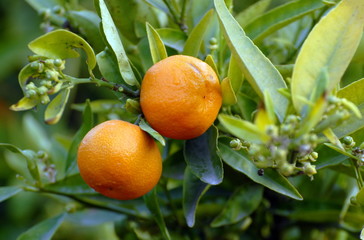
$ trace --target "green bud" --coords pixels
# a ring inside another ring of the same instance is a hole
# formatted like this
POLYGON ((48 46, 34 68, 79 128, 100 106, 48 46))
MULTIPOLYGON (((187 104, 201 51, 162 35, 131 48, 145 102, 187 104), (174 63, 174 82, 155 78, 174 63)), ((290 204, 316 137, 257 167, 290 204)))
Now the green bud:
POLYGON ((25 96, 29 98, 33 98, 33 97, 37 96, 37 92, 34 90, 28 90, 25 92, 25 96))
POLYGON ((280 133, 283 135, 289 135, 293 133, 294 129, 294 127, 290 124, 282 124, 280 129, 280 133))
POLYGON ((43 150, 39 150, 36 154, 37 158, 42 159, 46 159, 48 156, 48 154, 44 151, 43 150))
POLYGON ((59 15, 62 15, 64 12, 64 10, 61 6, 57 5, 53 7, 52 10, 53 12, 59 15))
POLYGON ((45 20, 49 18, 51 14, 51 13, 50 9, 44 9, 40 11, 39 14, 41 17, 42 18, 45 20))
POLYGON ((281 174, 285 176, 289 176, 293 174, 295 170, 295 168, 292 164, 286 163, 282 164, 284 165, 279 166, 279 168, 278 169, 281 174))
POLYGON ((217 45, 218 43, 217 39, 214 37, 213 37, 209 40, 209 44, 212 45, 217 45))
POLYGON ((351 136, 345 136, 342 140, 342 142, 345 148, 350 148, 354 146, 356 145, 354 144, 356 144, 351 136))
POLYGON ((253 156, 261 152, 261 150, 262 150, 260 145, 256 144, 252 144, 251 146, 250 144, 249 150, 249 154, 253 156))
POLYGON ((53 63, 55 67, 59 68, 63 68, 64 67, 64 63, 65 63, 63 60, 59 59, 54 59, 53 63))
POLYGON ((39 62, 35 61, 30 63, 30 67, 34 70, 38 70, 40 66, 39 67, 39 62))
POLYGON ((290 115, 286 118, 285 122, 291 124, 297 124, 299 121, 299 117, 295 115, 290 115))
POLYGON ((241 149, 242 145, 240 140, 238 139, 233 139, 235 140, 231 140, 230 143, 230 147, 234 149, 234 150, 238 150, 241 149))
POLYGON ((38 67, 39 65, 38 69, 38 73, 42 73, 44 71, 44 67, 45 68, 43 63, 39 62, 39 63, 38 67))
POLYGON ((42 104, 44 104, 44 105, 50 102, 50 99, 48 95, 41 95, 40 99, 42 104))
POLYGON ((314 152, 311 152, 310 156, 315 159, 319 158, 318 157, 318 153, 313 151, 314 152))
POLYGON ((47 93, 48 89, 48 88, 44 86, 40 86, 38 89, 38 91, 39 95, 43 95, 47 93))
POLYGON ((48 70, 47 72, 46 70, 46 78, 50 80, 59 81, 58 76, 59 76, 58 72, 52 70, 48 70))
POLYGON ((309 163, 305 163, 303 167, 303 169, 304 173, 308 175, 309 176, 311 176, 317 173, 315 166, 316 165, 312 165, 309 163))
POLYGON ((335 96, 332 96, 332 95, 328 97, 328 103, 331 104, 336 105, 340 104, 340 99, 335 96))
POLYGON ((44 62, 44 63, 46 67, 51 69, 54 68, 54 64, 53 61, 54 63, 53 59, 46 59, 44 62))

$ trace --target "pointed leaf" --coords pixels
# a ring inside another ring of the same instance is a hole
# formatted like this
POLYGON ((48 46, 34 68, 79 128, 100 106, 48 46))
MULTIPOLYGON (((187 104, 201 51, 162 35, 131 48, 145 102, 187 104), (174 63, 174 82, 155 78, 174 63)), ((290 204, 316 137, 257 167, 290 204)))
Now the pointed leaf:
POLYGON ((303 198, 294 186, 284 177, 275 170, 270 168, 264 169, 264 175, 259 177, 258 173, 258 169, 251 160, 250 161, 243 151, 236 151, 230 148, 226 142, 220 141, 218 146, 220 150, 223 161, 230 166, 236 170, 244 174, 252 180, 268 188, 281 194, 292 198, 298 200, 302 200, 303 198))
POLYGON ((36 39, 29 43, 28 47, 36 54, 50 58, 60 58, 62 59, 79 57, 79 53, 74 48, 82 48, 85 52, 87 56, 87 60, 89 68, 92 69, 96 66, 96 60, 94 52, 90 45, 81 37, 67 30, 60 29, 48 33, 36 39))
POLYGON ((124 48, 119 35, 118 30, 115 25, 113 20, 108 10, 104 0, 99 0, 99 4, 102 21, 102 29, 104 33, 105 37, 107 41, 114 53, 117 59, 119 70, 125 82, 132 86, 138 86, 140 85, 135 76, 124 48))
POLYGON ((139 124, 140 128, 144 131, 148 133, 155 139, 160 142, 164 147, 165 145, 165 139, 155 130, 148 124, 146 123, 144 119, 142 119, 139 124))
POLYGON ((222 212, 215 218, 211 224, 212 227, 218 227, 222 226, 236 223, 247 217, 255 211, 260 204, 263 196, 263 187, 255 185, 245 185, 238 188, 226 203, 224 208, 222 212))
POLYGON ((210 9, 212 10, 208 11, 198 24, 196 25, 190 34, 185 44, 184 51, 183 49, 183 54, 186 55, 197 57, 198 54, 206 31, 210 25, 213 16, 214 10, 210 9))
POLYGON ((231 55, 229 64, 228 73, 228 77, 230 80, 232 88, 234 92, 234 93, 238 93, 242 85, 244 78, 243 79, 243 74, 239 66, 236 56, 232 55, 231 55))
POLYGON ((18 193, 22 191, 23 190, 19 187, 15 186, 10 186, 6 187, 0 187, 0 202, 4 201, 10 198, 18 193))
POLYGON ((221 124, 228 130, 230 134, 234 135, 236 137, 252 142, 265 142, 269 140, 269 136, 257 126, 252 123, 245 120, 240 119, 224 114, 219 114, 218 118, 221 124))
POLYGON ((189 168, 200 180, 204 182, 212 185, 216 185, 221 183, 223 179, 223 169, 222 162, 220 158, 217 153, 217 145, 218 131, 213 125, 202 135, 196 138, 189 140, 185 141, 184 153, 185 159, 189 168))
POLYGON ((195 216, 198 204, 203 194, 207 191, 210 186, 210 185, 200 181, 191 171, 187 166, 185 170, 185 175, 183 185, 183 209, 184 215, 186 219, 187 224, 189 227, 193 227, 195 223, 195 216))
POLYGON ((278 71, 274 66, 253 43, 246 35, 243 30, 236 21, 225 6, 224 0, 214 0, 215 5, 225 38, 230 49, 236 57, 240 68, 246 78, 259 96, 263 99, 263 94, 266 88, 268 90, 274 102, 276 112, 280 121, 284 119, 288 103, 287 99, 276 90, 282 88, 287 88, 287 87, 282 77, 278 71))
POLYGON ((40 99, 38 97, 32 98, 24 97, 17 102, 17 103, 10 106, 10 110, 17 111, 22 111, 31 109, 37 106, 38 103, 40 103, 40 99))
POLYGON ((26 85, 28 82, 29 78, 33 77, 33 75, 36 75, 36 70, 35 70, 31 67, 31 63, 30 63, 23 67, 19 73, 18 77, 18 81, 21 88, 22 88, 24 95, 25 93, 25 89, 26 85))
POLYGON ((153 63, 156 63, 163 59, 168 57, 165 47, 157 31, 148 23, 146 23, 147 34, 152 58, 153 59, 153 63))
POLYGON ((237 99, 234 90, 233 90, 231 82, 229 77, 227 77, 223 79, 221 83, 221 88, 223 100, 223 104, 228 105, 232 105, 236 103, 237 101, 237 99))
POLYGON ((45 115, 44 119, 47 124, 56 124, 60 119, 61 118, 66 105, 69 97, 70 90, 71 89, 67 88, 63 90, 50 102, 45 111, 45 115))
POLYGON ((72 141, 70 148, 68 152, 67 158, 65 166, 66 166, 66 173, 69 173, 76 165, 76 160, 78 147, 83 138, 86 134, 93 126, 93 113, 92 113, 89 100, 88 101, 87 99, 85 108, 83 114, 83 119, 81 127, 79 129, 75 135, 72 141))
POLYGON ((340 89, 337 93, 337 97, 346 99, 357 105, 363 104, 364 102, 364 94, 362 94, 362 89, 364 89, 364 78, 361 79, 356 81, 340 89))
POLYGON ((64 213, 60 215, 53 218, 48 219, 34 226, 22 234, 16 239, 18 240, 50 240, 58 228, 62 223, 66 215, 66 213, 64 213))
POLYGON ((211 67, 212 67, 216 74, 218 75, 218 71, 217 66, 214 60, 212 55, 208 54, 205 60, 205 62, 211 67))
POLYGON ((310 99, 312 91, 319 83, 323 69, 327 70, 329 83, 326 88, 326 92, 331 92, 337 85, 344 73, 353 56, 360 41, 362 35, 364 24, 364 1, 350 0, 344 0, 324 17, 320 21, 313 29, 305 41, 299 54, 296 61, 291 82, 292 90, 292 100, 297 112, 301 112, 306 104, 300 99, 310 99))
POLYGON ((155 187, 154 189, 145 195, 144 194, 144 199, 145 203, 149 210, 152 214, 155 220, 159 227, 164 239, 171 239, 167 228, 165 223, 164 218, 160 209, 156 192, 156 191, 155 187))

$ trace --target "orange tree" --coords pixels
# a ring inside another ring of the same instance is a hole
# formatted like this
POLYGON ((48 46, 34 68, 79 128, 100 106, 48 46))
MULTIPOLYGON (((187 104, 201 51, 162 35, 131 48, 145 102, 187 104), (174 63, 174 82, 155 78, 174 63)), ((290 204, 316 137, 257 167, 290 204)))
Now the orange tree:
POLYGON ((18 79, 24 97, 10 107, 14 111, 41 109, 45 123, 55 128, 60 124, 71 123, 69 109, 84 112, 77 131, 44 135, 44 127, 29 115, 24 115, 25 123, 32 126, 29 131, 38 149, 23 149, 7 143, 0 144, 7 150, 8 161, 18 176, 14 183, 0 188, 1 202, 25 191, 57 200, 57 206, 32 227, 20 234, 18 239, 41 239, 60 238, 70 222, 92 226, 107 222, 115 222, 104 239, 357 239, 364 225, 364 190, 363 185, 364 137, 362 116, 364 99, 363 56, 364 1, 358 0, 327 1, 321 0, 282 1, 278 0, 243 1, 221 0, 95 0, 93 6, 89 1, 65 0, 26 0, 42 17, 42 28, 46 33, 28 44, 34 55, 29 56, 29 63, 20 71, 18 79), (121 199, 128 198, 124 192, 129 186, 147 191, 155 184, 142 185, 157 176, 150 164, 157 152, 150 153, 144 141, 156 141, 163 160, 163 172, 157 185, 142 197, 130 200, 115 200, 95 192, 121 199), (111 119, 123 120, 127 129, 96 128, 101 135, 100 142, 91 127, 111 119), (178 55, 192 56, 189 61, 166 63, 167 57, 178 55), (129 129, 132 124, 138 125, 138 138, 129 129), (95 171, 81 172, 89 163, 95 167, 95 171), (208 82, 215 78, 219 80, 209 87, 208 82), (88 145, 90 137, 97 142, 88 145), (201 106, 204 101, 215 103, 201 106), (136 154, 138 162, 131 162, 136 154), (143 77, 146 85, 143 91, 143 77), (126 174, 126 180, 119 181, 126 174))

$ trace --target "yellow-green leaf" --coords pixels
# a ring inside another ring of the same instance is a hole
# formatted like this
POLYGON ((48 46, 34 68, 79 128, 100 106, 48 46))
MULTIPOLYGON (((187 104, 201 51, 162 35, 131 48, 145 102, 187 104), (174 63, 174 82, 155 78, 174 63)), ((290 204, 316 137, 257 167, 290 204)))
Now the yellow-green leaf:
POLYGON ((70 89, 66 88, 57 95, 50 103, 47 107, 45 111, 45 115, 44 119, 47 124, 55 124, 59 121, 62 116, 65 107, 69 97, 70 89))
POLYGON ((10 110, 17 111, 22 111, 31 109, 35 107, 40 101, 40 99, 38 97, 34 98, 30 98, 24 97, 17 102, 17 103, 10 106, 10 110))
POLYGON ((223 100, 223 104, 228 105, 232 105, 236 103, 237 101, 237 99, 233 89, 231 83, 230 79, 227 77, 228 78, 224 78, 221 83, 222 94, 223 100))
POLYGON ((146 23, 146 25, 148 40, 152 58, 153 59, 153 63, 156 63, 163 59, 168 57, 166 49, 157 31, 148 23, 146 23))

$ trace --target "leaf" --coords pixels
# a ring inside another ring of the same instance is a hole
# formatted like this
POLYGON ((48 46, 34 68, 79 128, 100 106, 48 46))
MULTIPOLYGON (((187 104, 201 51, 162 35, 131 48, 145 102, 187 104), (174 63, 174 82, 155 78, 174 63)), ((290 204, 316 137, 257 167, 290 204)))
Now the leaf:
POLYGON ((296 1, 292 1, 280 6, 273 9, 264 14, 263 14, 252 21, 244 27, 247 35, 256 42, 262 41, 265 37, 283 27, 293 22, 326 6, 322 0, 300 0, 296 1))
POLYGON ((23 91, 23 94, 26 94, 26 90, 25 88, 28 82, 29 78, 33 77, 33 75, 36 75, 36 71, 32 68, 31 63, 30 63, 23 67, 19 73, 18 78, 18 80, 19 84, 23 91))
POLYGON ((347 159, 347 156, 341 154, 325 145, 320 145, 320 147, 316 150, 314 151, 318 152, 319 159, 318 160, 316 165, 316 169, 319 169, 332 166, 337 165, 343 162, 347 159))
POLYGON ((22 111, 31 109, 37 106, 38 103, 40 103, 40 99, 36 97, 37 98, 32 98, 24 97, 17 102, 17 103, 10 106, 10 110, 17 111, 22 111))
POLYGON ((270 168, 264 169, 264 175, 259 177, 258 172, 259 169, 255 166, 253 162, 249 160, 247 156, 241 151, 236 151, 232 149, 224 142, 220 141, 218 146, 220 150, 221 156, 224 162, 230 166, 234 169, 244 174, 252 180, 276 192, 294 199, 298 200, 302 200, 303 198, 294 186, 284 177, 275 170, 270 168))
POLYGON ((234 93, 238 93, 242 85, 244 79, 243 76, 242 71, 241 71, 235 56, 233 55, 231 55, 229 64, 228 73, 228 78, 230 79, 232 90, 233 88, 234 93))
POLYGON ((237 21, 243 28, 250 23, 263 14, 268 8, 272 1, 273 0, 261 0, 257 2, 249 6, 249 7, 245 9, 236 16, 236 19, 237 21))
POLYGON ((79 174, 74 174, 76 175, 69 176, 64 179, 61 180, 51 184, 49 184, 43 187, 46 191, 68 195, 90 194, 94 194, 96 193, 93 189, 88 186, 79 174))
POLYGON ((87 99, 85 108, 83 114, 83 119, 82 124, 77 132, 74 137, 71 144, 70 148, 68 152, 67 158, 65 166, 66 166, 66 172, 67 174, 75 167, 77 154, 78 146, 83 138, 87 133, 93 126, 93 115, 91 109, 89 99, 88 101, 87 99))
POLYGON ((213 16, 214 10, 210 9, 201 20, 193 29, 186 41, 184 49, 182 54, 197 57, 206 31, 210 25, 213 16))
POLYGON ((220 214, 215 218, 211 224, 212 227, 220 227, 226 225, 237 223, 247 217, 255 211, 260 204, 262 200, 263 196, 263 187, 255 185, 247 184, 239 188, 238 187, 230 198, 226 203, 224 208, 220 214))
POLYGON ((300 99, 310 100, 312 90, 316 88, 319 84, 323 69, 327 72, 329 81, 325 90, 329 93, 336 87, 339 82, 352 58, 359 43, 362 35, 364 24, 364 2, 355 0, 344 0, 324 17, 320 21, 313 29, 305 41, 297 58, 293 72, 291 83, 292 100, 297 112, 301 113, 306 103, 300 99))
POLYGON ((182 52, 186 41, 187 37, 185 33, 179 30, 170 28, 163 28, 155 30, 158 32, 158 33, 162 40, 165 45, 178 51, 178 52, 182 52))
POLYGON ((120 73, 119 68, 114 55, 109 48, 105 48, 105 50, 100 52, 96 56, 97 63, 100 71, 103 77, 108 81, 115 83, 125 83, 120 73))
POLYGON ((160 142, 164 147, 165 145, 165 139, 155 130, 148 124, 146 123, 144 119, 141 119, 140 124, 139 122, 139 127, 144 131, 148 133, 155 139, 160 142))
POLYGON ((357 194, 356 197, 357 202, 362 205, 364 206, 364 188, 361 188, 357 194))
MULTIPOLYGON (((345 136, 350 135, 359 130, 363 129, 364 125, 364 123, 363 119, 360 119, 356 117, 351 117, 348 119, 342 124, 334 128, 333 129, 333 130, 335 134, 338 138, 341 138, 345 136)), ((364 115, 364 104, 362 104, 358 106, 359 112, 360 110, 361 115, 364 115)))
POLYGON ((361 90, 364 89, 364 78, 361 79, 356 81, 340 89, 337 93, 337 97, 346 99, 357 105, 363 104, 364 102, 364 95, 363 95, 361 90))
POLYGON ((189 168, 190 167, 186 167, 185 172, 183 186, 183 210, 184 214, 187 224, 189 227, 193 227, 195 223, 195 216, 198 204, 200 200, 200 199, 208 189, 209 189, 210 185, 200 181, 192 172, 189 168))
POLYGON ((165 223, 163 215, 160 209, 156 192, 156 191, 155 187, 153 190, 148 193, 143 197, 146 205, 153 216, 155 220, 159 227, 164 239, 171 239, 167 228, 165 223))
POLYGON ((126 83, 130 85, 139 87, 140 85, 135 76, 124 48, 118 33, 118 29, 116 27, 110 14, 104 1, 105 0, 99 0, 99 4, 102 21, 102 29, 104 34, 107 41, 114 53, 117 59, 119 70, 122 76, 126 83))
POLYGON ((184 152, 184 156, 187 164, 191 172, 197 176, 200 180, 208 184, 215 185, 220 184, 223 179, 223 167, 222 162, 220 158, 217 153, 217 145, 218 131, 215 126, 211 126, 205 133, 198 137, 190 140, 185 141, 184 152))
POLYGON ((50 240, 56 231, 62 223, 66 215, 66 213, 57 216, 53 218, 48 219, 40 223, 39 223, 20 235, 17 239, 18 240, 50 240))
POLYGON ((50 58, 60 58, 62 59, 79 57, 79 53, 73 48, 82 48, 85 52, 87 56, 87 61, 89 69, 93 69, 96 65, 96 60, 94 52, 90 45, 81 37, 67 30, 60 29, 45 34, 36 39, 29 43, 28 47, 36 54, 50 58))
POLYGON ((287 99, 276 90, 282 88, 287 88, 287 87, 282 77, 278 71, 274 66, 253 43, 246 35, 243 30, 229 12, 224 3, 224 0, 214 0, 215 5, 225 38, 230 49, 235 56, 239 66, 245 77, 249 82, 259 96, 263 99, 263 94, 267 88, 273 100, 276 112, 280 121, 283 121, 285 116, 288 103, 287 99))
POLYGON ((104 223, 111 222, 120 221, 120 220, 125 218, 125 216, 121 214, 116 212, 98 209, 87 208, 71 213, 69 213, 67 217, 67 222, 70 222, 78 225, 85 226, 91 226, 91 227, 95 226, 95 227, 99 225, 104 223))
POLYGON ((212 55, 210 54, 206 56, 205 61, 211 68, 215 71, 216 75, 220 75, 218 73, 218 69, 216 64, 214 60, 212 55))
POLYGON ((220 122, 228 131, 230 133, 236 137, 252 142, 267 142, 270 138, 268 135, 257 126, 252 123, 245 120, 240 119, 224 114, 219 114, 218 118, 220 122))
POLYGON ((15 186, 8 186, 6 187, 0 187, 0 202, 4 201, 8 199, 22 191, 23 191, 22 188, 15 186))
POLYGON ((360 157, 359 159, 357 156, 355 156, 349 152, 348 152, 343 149, 342 149, 335 145, 331 143, 324 143, 326 146, 346 156, 347 157, 358 160, 359 161, 360 161, 360 157))
POLYGON ((157 31, 148 23, 146 23, 147 34, 152 58, 153 59, 153 63, 156 63, 163 59, 168 57, 165 47, 157 31))
POLYGON ((27 0, 25 1, 35 9, 38 11, 42 10, 43 9, 50 9, 55 6, 61 4, 60 0, 27 0))
POLYGON ((44 118, 46 123, 49 124, 56 124, 60 119, 61 118, 68 100, 70 92, 70 88, 63 89, 50 103, 45 110, 45 114, 44 118))
POLYGON ((237 99, 229 77, 227 77, 223 79, 221 83, 221 88, 223 100, 223 104, 226 105, 232 105, 236 103, 237 103, 237 99))

